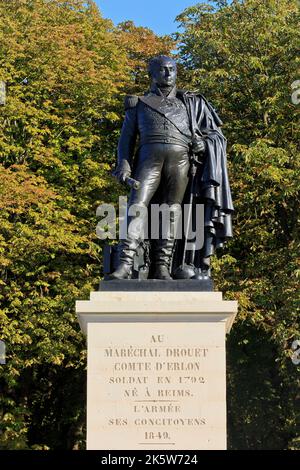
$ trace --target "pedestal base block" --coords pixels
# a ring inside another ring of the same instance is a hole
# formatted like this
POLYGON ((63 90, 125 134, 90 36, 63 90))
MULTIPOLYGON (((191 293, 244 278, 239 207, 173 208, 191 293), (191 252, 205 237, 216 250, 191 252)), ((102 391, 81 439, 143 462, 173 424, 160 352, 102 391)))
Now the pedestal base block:
POLYGON ((237 303, 233 301, 223 301, 221 292, 109 292, 92 292, 90 301, 78 301, 76 307, 80 324, 88 339, 87 448, 97 450, 143 450, 147 449, 174 450, 182 449, 199 450, 226 449, 226 371, 225 336, 229 331, 237 310, 237 303))

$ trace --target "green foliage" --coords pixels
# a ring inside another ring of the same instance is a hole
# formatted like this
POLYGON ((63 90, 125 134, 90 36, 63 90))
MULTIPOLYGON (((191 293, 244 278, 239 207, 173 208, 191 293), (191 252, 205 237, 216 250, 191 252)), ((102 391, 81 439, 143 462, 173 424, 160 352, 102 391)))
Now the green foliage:
POLYGON ((291 344, 294 339, 299 339, 298 280, 297 258, 299 250, 297 227, 299 200, 299 107, 291 102, 292 83, 299 78, 299 58, 297 52, 299 45, 299 10, 297 1, 283 0, 246 0, 214 8, 209 5, 199 5, 188 9, 178 18, 185 30, 177 39, 181 42, 179 54, 185 67, 184 81, 188 81, 215 105, 224 121, 224 132, 228 140, 230 174, 236 213, 234 223, 235 238, 231 241, 223 257, 214 260, 214 273, 219 289, 225 291, 228 297, 239 300, 239 315, 228 342, 229 369, 228 380, 229 428, 230 447, 237 449, 277 449, 297 447, 297 406, 299 379, 297 367, 291 361, 291 344))
MULTIPOLYGON (((92 269, 89 265, 96 256, 96 250, 88 236, 83 234, 82 225, 68 210, 62 208, 60 202, 62 198, 51 190, 43 177, 34 175, 25 165, 15 165, 7 169, 0 167, 1 188, 0 193, 1 226, 0 239, 1 289, 1 338, 7 344, 7 364, 2 366, 1 389, 1 448, 24 448, 27 444, 27 432, 32 433, 35 427, 43 428, 48 418, 49 408, 43 416, 42 409, 38 410, 35 417, 36 423, 32 418, 33 409, 41 406, 42 401, 38 399, 43 386, 45 396, 61 394, 61 407, 68 407, 67 397, 74 386, 76 406, 67 417, 70 425, 76 414, 80 413, 82 422, 84 410, 79 399, 84 390, 82 376, 85 365, 84 343, 78 329, 76 319, 72 313, 74 309, 74 299, 87 294, 92 287, 91 277, 92 269), (66 383, 73 376, 73 382, 57 392, 57 385, 51 377, 55 369, 61 377, 64 370, 66 383)), ((49 444, 48 437, 36 436, 35 444, 49 444)), ((53 404, 58 398, 54 398, 49 402, 53 404)), ((51 434, 52 422, 48 430, 51 434)))

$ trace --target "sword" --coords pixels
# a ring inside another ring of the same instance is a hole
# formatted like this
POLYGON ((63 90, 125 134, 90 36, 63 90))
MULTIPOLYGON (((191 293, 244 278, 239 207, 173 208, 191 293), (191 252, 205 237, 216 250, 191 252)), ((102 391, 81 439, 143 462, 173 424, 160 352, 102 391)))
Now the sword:
POLYGON ((197 171, 197 167, 203 164, 199 161, 195 155, 191 155, 191 159, 190 174, 191 179, 190 190, 189 203, 186 232, 183 250, 182 259, 182 263, 176 270, 174 274, 176 279, 189 279, 195 275, 194 266, 191 264, 187 264, 186 261, 187 247, 189 230, 192 223, 192 208, 195 190, 195 178, 197 171))

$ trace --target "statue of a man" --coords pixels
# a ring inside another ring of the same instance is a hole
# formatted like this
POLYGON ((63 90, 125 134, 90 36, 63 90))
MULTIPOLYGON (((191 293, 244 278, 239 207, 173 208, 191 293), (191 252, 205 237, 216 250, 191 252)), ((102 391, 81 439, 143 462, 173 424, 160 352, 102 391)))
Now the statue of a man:
MULTIPOLYGON (((152 277, 156 279, 171 280, 171 263, 174 258, 174 232, 179 216, 177 209, 183 202, 188 185, 191 156, 201 163, 195 179, 195 195, 205 208, 204 226, 205 232, 203 249, 194 254, 192 262, 196 270, 209 271, 209 258, 217 247, 222 245, 227 238, 231 236, 231 214, 233 210, 226 166, 226 141, 220 129, 221 121, 213 108, 202 95, 176 90, 177 67, 174 59, 164 56, 159 56, 152 59, 149 64, 149 73, 151 80, 151 89, 143 96, 127 96, 125 100, 126 113, 118 146, 118 164, 114 175, 122 182, 132 175, 140 182, 140 187, 131 191, 129 206, 141 207, 141 214, 154 200, 160 204, 165 203, 173 209, 173 236, 156 239, 151 261, 154 265, 152 277), (137 139, 138 147, 135 154, 137 139)), ((116 270, 110 275, 110 279, 131 279, 134 257, 140 242, 140 235, 138 227, 135 233, 120 241, 120 262, 116 270)), ((129 225, 134 216, 128 216, 129 225)))

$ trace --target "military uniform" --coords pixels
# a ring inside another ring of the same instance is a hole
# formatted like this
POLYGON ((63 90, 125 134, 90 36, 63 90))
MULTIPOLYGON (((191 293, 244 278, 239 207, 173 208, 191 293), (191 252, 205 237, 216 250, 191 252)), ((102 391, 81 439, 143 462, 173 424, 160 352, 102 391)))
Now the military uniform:
MULTIPOLYGON (((131 96, 126 98, 125 103, 126 114, 118 147, 118 161, 127 160, 129 164, 134 164, 134 178, 140 182, 140 189, 132 190, 129 205, 135 204, 147 207, 158 189, 163 178, 163 190, 159 204, 165 203, 171 206, 182 203, 183 197, 188 183, 189 161, 189 150, 192 138, 188 114, 185 104, 178 96, 175 87, 166 97, 162 94, 159 88, 155 87, 145 96, 141 97, 131 96), (135 162, 132 161, 133 150, 138 139, 138 147, 135 162)), ((155 265, 163 264, 169 268, 174 244, 174 237, 166 239, 160 239, 155 245, 155 265)), ((138 230, 133 237, 129 237, 121 242, 121 261, 127 261, 132 258, 139 242, 139 235, 138 230)), ((175 225, 173 229, 176 232, 178 218, 175 212, 174 217, 175 225)), ((128 216, 128 224, 133 219, 128 216)))

